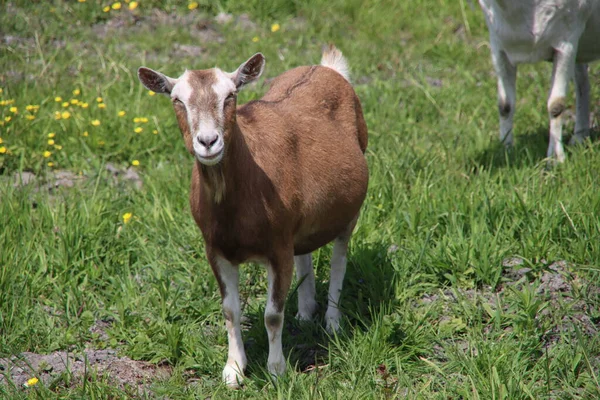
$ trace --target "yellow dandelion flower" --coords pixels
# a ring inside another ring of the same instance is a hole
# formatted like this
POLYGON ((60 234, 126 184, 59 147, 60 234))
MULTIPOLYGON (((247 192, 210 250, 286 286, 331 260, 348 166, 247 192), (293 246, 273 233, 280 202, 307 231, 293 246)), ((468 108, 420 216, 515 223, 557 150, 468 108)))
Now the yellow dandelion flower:
POLYGON ((56 142, 52 139, 50 139, 47 141, 48 145, 54 145, 55 143, 56 142))
POLYGON ((0 94, 4 93, 3 92, 3 90, 1 87, 0 89, 0 94))
POLYGON ((96 100, 96 102, 101 103, 103 102, 103 98, 101 97, 97 97, 96 100))
POLYGON ((0 146, 0 154, 4 154, 8 151, 7 150, 5 146, 0 146))
POLYGON ((121 9, 121 4, 120 2, 117 2, 113 3, 111 7, 113 10, 117 10, 121 9))
POLYGON ((66 107, 65 108, 69 106, 71 104, 68 102, 63 102, 62 105, 62 107, 66 107))
POLYGON ((39 382, 38 378, 34 377, 31 378, 26 381, 26 386, 33 386, 35 385, 39 382))
POLYGON ((70 103, 74 105, 79 103, 79 100, 77 99, 72 99, 71 98, 70 103))
POLYGON ((129 212, 122 215, 123 223, 126 224, 130 221, 133 215, 133 214, 129 212))
POLYGON ((83 135, 81 136, 88 137, 89 133, 86 131, 85 131, 81 134, 83 135))
POLYGON ((280 30, 280 24, 278 23, 274 23, 276 24, 272 24, 271 29, 272 32, 276 32, 280 30))
POLYGON ((53 132, 47 134, 48 138, 53 138, 55 137, 55 133, 53 132))
POLYGON ((198 8, 199 4, 198 3, 194 1, 195 2, 191 2, 188 4, 188 8, 189 10, 193 10, 197 8, 198 8))
POLYGON ((134 1, 133 1, 129 3, 129 9, 132 10, 136 9, 138 6, 138 2, 134 1))
POLYGON ((54 117, 56 120, 60 120, 62 118, 61 113, 62 112, 56 111, 54 115, 54 117))
POLYGON ((35 109, 36 108, 32 105, 27 105, 25 109, 28 111, 31 111, 35 109))
POLYGON ((91 123, 93 126, 98 126, 102 123, 97 119, 94 120, 92 120, 91 123))
POLYGON ((58 96, 54 98, 55 102, 62 102, 62 98, 59 96, 58 96))
POLYGON ((53 154, 49 151, 45 151, 43 154, 43 157, 48 158, 53 154))
POLYGON ((81 92, 79 88, 78 88, 74 90, 73 90, 72 94, 75 96, 81 95, 80 94, 81 92))
POLYGON ((149 121, 148 118, 144 117, 140 117, 140 122, 145 123, 147 123, 149 121))
POLYGON ((103 109, 107 108, 106 107, 106 104, 104 103, 99 103, 98 106, 98 108, 103 109))
POLYGON ((0 106, 5 106, 6 105, 6 101, 5 100, 1 100, 0 102, 0 106))
POLYGON ((80 104, 81 107, 85 109, 86 108, 88 108, 89 104, 86 102, 84 102, 80 104))
POLYGON ((4 119, 5 122, 10 122, 12 118, 11 116, 6 116, 4 119))
POLYGON ((156 129, 151 132, 156 135, 158 134, 158 129, 157 131, 156 129))
POLYGON ((2 138, 0 138, 0 144, 4 143, 3 142, 2 138))
POLYGON ((106 143, 102 140, 98 140, 98 142, 97 142, 99 146, 102 146, 106 143))
POLYGON ((61 117, 64 119, 69 119, 71 115, 70 112, 69 112, 66 111, 61 113, 61 117))
POLYGON ((252 38, 252 42, 253 42, 255 43, 259 41, 259 37, 256 36, 252 38))
POLYGON ((139 117, 135 117, 133 120, 134 123, 138 123, 140 122, 140 118, 139 117))
POLYGON ((148 93, 149 96, 154 96, 156 93, 153 91, 149 90, 148 93))
POLYGON ((79 3, 83 3, 87 1, 85 0, 78 0, 79 3))
POLYGON ((54 145, 54 148, 58 150, 62 150, 63 146, 61 145, 54 145))
POLYGON ((17 112, 18 114, 18 108, 13 106, 14 107, 10 107, 9 110, 11 112, 16 114, 17 112))
POLYGON ((102 12, 106 12, 105 13, 110 11, 110 6, 106 6, 102 9, 104 11, 102 12))
POLYGON ((132 163, 133 166, 139 166, 140 164, 139 160, 133 160, 132 163))
POLYGON ((135 133, 141 133, 143 130, 143 128, 141 127, 136 127, 134 130, 135 133))
POLYGON ((53 167, 54 165, 54 163, 52 162, 48 162, 47 165, 49 167, 53 167))
POLYGON ((120 111, 116 114, 120 117, 122 117, 126 115, 126 112, 123 110, 120 111))
POLYGON ((26 118, 28 120, 34 120, 36 118, 35 115, 26 115, 25 119, 26 118))

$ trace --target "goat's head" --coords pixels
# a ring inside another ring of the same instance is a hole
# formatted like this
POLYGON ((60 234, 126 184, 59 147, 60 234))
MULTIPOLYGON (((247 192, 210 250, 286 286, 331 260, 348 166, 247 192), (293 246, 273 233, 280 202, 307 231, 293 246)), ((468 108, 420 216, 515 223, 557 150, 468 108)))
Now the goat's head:
POLYGON ((187 149, 202 163, 206 165, 214 165, 219 163, 223 157, 227 142, 235 124, 237 91, 245 84, 257 79, 263 71, 265 60, 261 53, 257 53, 245 62, 235 71, 230 73, 224 72, 217 68, 206 70, 187 70, 178 78, 171 78, 159 72, 141 66, 138 71, 138 76, 143 85, 150 90, 170 96, 187 149))

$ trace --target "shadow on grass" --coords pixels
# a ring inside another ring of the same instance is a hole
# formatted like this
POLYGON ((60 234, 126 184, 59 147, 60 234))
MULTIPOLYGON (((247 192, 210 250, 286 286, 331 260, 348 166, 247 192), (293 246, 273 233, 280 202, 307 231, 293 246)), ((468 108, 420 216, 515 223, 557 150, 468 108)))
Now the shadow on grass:
MULTIPOLYGON (((367 329, 372 325, 374 316, 394 302, 394 279, 395 273, 385 246, 356 244, 349 251, 347 269, 342 292, 341 305, 343 315, 342 326, 339 336, 342 340, 351 340, 354 329, 367 329)), ((297 284, 293 284, 286 304, 285 325, 282 339, 284 354, 297 371, 309 371, 328 362, 328 347, 331 337, 325 330, 324 316, 326 311, 329 280, 329 258, 331 246, 327 246, 318 257, 312 256, 315 263, 317 301, 319 306, 313 322, 299 322, 295 317, 297 309, 297 284)), ((268 341, 263 319, 264 305, 257 309, 247 310, 246 314, 249 318, 251 326, 243 334, 249 362, 247 374, 262 376, 265 372, 268 352, 268 341)))
MULTIPOLYGON (((497 138, 493 139, 489 147, 477 154, 469 160, 472 164, 475 173, 483 169, 493 172, 498 172, 506 168, 518 169, 535 166, 541 163, 546 159, 549 137, 548 126, 541 126, 516 137, 514 146, 510 148, 506 148, 497 138)), ((565 127, 563 130, 567 134, 563 134, 563 142, 565 146, 565 152, 568 154, 573 146, 568 144, 572 136, 570 128, 565 127)), ((589 140, 596 142, 600 137, 600 129, 594 127, 590 132, 589 140)))
POLYGON ((507 168, 519 169, 533 166, 543 161, 546 157, 546 153, 548 145, 548 128, 544 126, 517 136, 513 147, 506 148, 496 137, 491 141, 489 146, 481 152, 474 155, 470 161, 473 167, 473 171, 476 173, 483 169, 494 172, 507 168))

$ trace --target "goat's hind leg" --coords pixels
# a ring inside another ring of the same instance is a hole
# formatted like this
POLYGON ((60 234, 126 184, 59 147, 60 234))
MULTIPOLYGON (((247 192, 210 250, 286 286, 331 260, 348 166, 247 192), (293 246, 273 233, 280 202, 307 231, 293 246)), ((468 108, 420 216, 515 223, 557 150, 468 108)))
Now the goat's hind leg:
POLYGON ((517 70, 516 66, 511 63, 504 51, 492 44, 492 60, 497 75, 498 99, 498 104, 500 128, 500 134, 499 136, 501 143, 508 147, 512 146, 514 141, 513 132, 513 117, 515 112, 516 100, 516 78, 517 70))
POLYGON ((590 128, 589 119, 590 121, 589 104, 590 88, 588 74, 588 68, 587 64, 575 64, 575 80, 576 102, 576 117, 575 130, 570 142, 571 145, 581 143, 590 135, 590 128))
POLYGON ((296 275, 299 283, 298 292, 298 312, 296 316, 297 319, 303 321, 307 321, 311 320, 317 307, 317 303, 315 299, 316 290, 315 289, 315 278, 312 260, 312 253, 293 257, 296 268, 296 275))
POLYGON ((325 318, 327 331, 331 333, 339 330, 341 316, 340 305, 340 297, 346 270, 347 258, 347 252, 349 241, 358 218, 358 214, 341 234, 334 241, 333 251, 331 259, 331 266, 328 301, 328 305, 325 318))
POLYGON ((575 67, 575 57, 577 49, 577 43, 573 43, 565 42, 554 54, 552 79, 550 93, 547 104, 550 121, 549 144, 547 154, 548 158, 555 157, 558 162, 563 162, 565 158, 564 150, 562 142, 562 132, 564 113, 566 106, 565 100, 568 88, 568 84, 573 75, 575 67))

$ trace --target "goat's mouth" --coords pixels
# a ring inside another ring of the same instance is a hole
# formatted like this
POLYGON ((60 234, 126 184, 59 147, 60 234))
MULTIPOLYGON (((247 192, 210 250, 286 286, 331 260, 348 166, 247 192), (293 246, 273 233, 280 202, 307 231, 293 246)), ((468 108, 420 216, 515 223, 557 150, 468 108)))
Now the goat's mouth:
POLYGON ((196 153, 196 157, 199 162, 205 165, 212 166, 210 165, 215 165, 219 163, 223 157, 223 150, 222 150, 212 154, 210 154, 200 155, 196 153))

